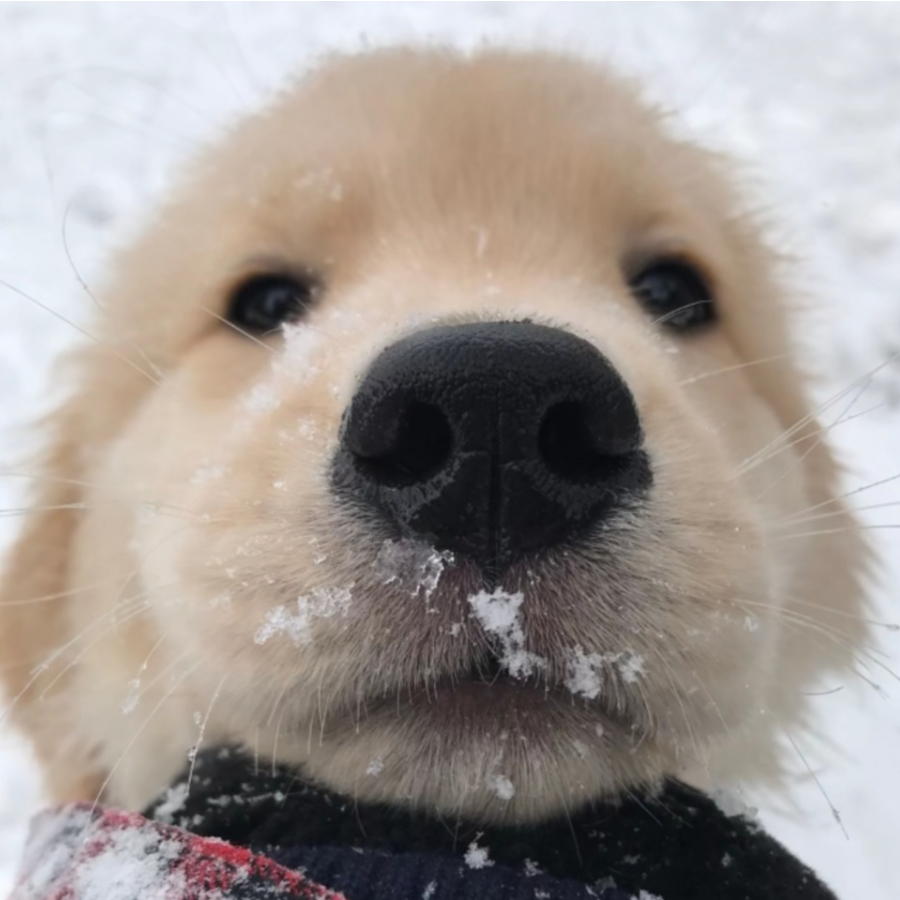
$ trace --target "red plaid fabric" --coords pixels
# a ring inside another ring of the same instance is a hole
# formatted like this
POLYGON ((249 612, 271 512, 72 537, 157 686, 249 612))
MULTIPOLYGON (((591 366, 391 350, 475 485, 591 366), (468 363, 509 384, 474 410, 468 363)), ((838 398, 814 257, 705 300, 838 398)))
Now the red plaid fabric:
POLYGON ((347 900, 344 896, 307 879, 301 872, 288 870, 262 855, 218 840, 196 836, 181 829, 148 820, 139 814, 108 810, 88 804, 76 804, 41 813, 33 822, 20 876, 9 900, 294 900, 347 900))

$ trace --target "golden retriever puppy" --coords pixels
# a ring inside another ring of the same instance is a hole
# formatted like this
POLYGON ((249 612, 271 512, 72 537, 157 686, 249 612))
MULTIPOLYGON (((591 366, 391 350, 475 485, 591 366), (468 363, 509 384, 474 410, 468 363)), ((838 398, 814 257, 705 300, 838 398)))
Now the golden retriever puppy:
POLYGON ((859 575, 865 548, 836 487, 836 468, 799 373, 787 328, 788 303, 754 222, 741 213, 719 160, 667 134, 633 91, 600 68, 552 54, 485 51, 473 55, 398 49, 329 61, 201 158, 141 238, 117 260, 88 343, 69 361, 70 398, 50 418, 30 517, 6 564, 0 604, 0 655, 15 718, 34 742, 55 799, 96 798, 139 809, 185 766, 193 748, 227 741, 291 764, 338 791, 496 822, 533 820, 672 774, 701 784, 778 772, 783 733, 804 723, 804 689, 819 672, 849 664, 862 635, 859 575), (828 515, 826 529, 803 524, 809 510, 828 515))

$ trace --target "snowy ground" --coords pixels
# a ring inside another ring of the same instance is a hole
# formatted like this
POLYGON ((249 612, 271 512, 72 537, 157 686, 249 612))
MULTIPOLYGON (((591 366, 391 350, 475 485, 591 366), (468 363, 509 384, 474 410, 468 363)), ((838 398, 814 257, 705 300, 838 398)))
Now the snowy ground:
MULTIPOLYGON (((77 321, 89 306, 64 250, 64 233, 75 265, 89 283, 106 253, 165 185, 173 166, 234 113, 251 108, 287 75, 307 65, 324 50, 403 40, 439 40, 469 46, 483 39, 569 48, 611 61, 644 79, 653 95, 681 112, 684 129, 743 158, 754 176, 758 197, 791 238, 787 245, 801 257, 798 283, 820 314, 807 340, 823 377, 823 397, 847 384, 900 349, 900 6, 893 4, 574 4, 422 3, 196 4, 76 4, 0 4, 0 279, 15 288, 0 287, 0 470, 9 472, 23 439, 14 432, 47 396, 47 371, 52 355, 76 336, 75 330, 16 290, 77 321)), ((797 811, 779 814, 772 799, 763 806, 767 825, 831 882, 842 897, 893 900, 900 896, 900 765, 900 683, 885 671, 872 670, 885 696, 855 684, 818 699, 825 742, 804 738, 801 746, 844 825, 845 836, 812 780, 786 799, 797 811)), ((900 364, 890 360, 858 404, 861 415, 834 430, 853 465, 850 489, 900 472, 900 364)), ((0 897, 7 892, 27 820, 40 799, 28 754, 0 724, 0 897)), ((872 530, 885 559, 875 618, 900 621, 900 531, 872 530)), ((21 478, 0 477, 0 550, 14 533, 21 478)), ((900 635, 883 628, 878 649, 886 665, 900 668, 900 635)), ((857 495, 862 506, 900 500, 900 488, 893 482, 857 495)), ((872 524, 892 525, 898 517, 889 507, 864 513, 872 524)))

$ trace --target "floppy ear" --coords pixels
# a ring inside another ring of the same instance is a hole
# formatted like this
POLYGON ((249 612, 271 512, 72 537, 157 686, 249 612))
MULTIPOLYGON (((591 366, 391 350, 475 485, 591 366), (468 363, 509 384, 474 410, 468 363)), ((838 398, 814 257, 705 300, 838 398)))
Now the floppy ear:
MULTIPOLYGON (((23 529, 4 562, 0 593, 0 675, 11 705, 10 716, 32 740, 53 798, 62 801, 83 795, 87 785, 72 785, 71 790, 56 782, 54 774, 66 770, 66 726, 57 713, 61 704, 54 699, 64 694, 66 679, 62 649, 71 638, 67 615, 70 551, 78 525, 79 506, 83 501, 82 475, 77 437, 80 430, 79 402, 75 397, 45 419, 44 425, 49 435, 49 445, 27 471, 34 480, 30 510, 23 529)), ((82 768, 71 759, 71 770, 82 768)))
MULTIPOLYGON (((194 242, 180 238, 202 233, 206 219, 191 219, 180 204, 159 212, 144 234, 132 244, 120 249, 101 292, 102 310, 88 326, 90 340, 62 361, 55 382, 67 387, 68 398, 41 422, 44 451, 25 468, 33 480, 31 507, 20 535, 0 567, 0 684, 12 702, 11 717, 33 740, 54 799, 95 799, 99 767, 96 748, 84 745, 75 724, 85 731, 85 697, 74 695, 75 670, 83 644, 72 608, 86 599, 91 585, 81 585, 73 595, 73 556, 84 520, 90 516, 91 492, 106 450, 123 430, 145 396, 178 356, 215 319, 203 316, 191 325, 178 313, 198 291, 194 242), (158 298, 170 298, 164 310, 158 298)), ((209 306, 216 304, 218 287, 214 285, 209 306)))
POLYGON ((87 345, 65 360, 61 370, 67 383, 77 385, 72 395, 43 420, 44 449, 26 469, 33 482, 29 511, 21 532, 4 560, 0 584, 0 686, 5 687, 11 720, 31 739, 45 775, 45 784, 53 800, 94 799, 101 780, 94 747, 86 746, 75 727, 79 711, 71 690, 77 657, 77 635, 72 623, 72 548, 88 503, 90 462, 114 436, 144 390, 144 379, 125 355, 106 343, 87 345))

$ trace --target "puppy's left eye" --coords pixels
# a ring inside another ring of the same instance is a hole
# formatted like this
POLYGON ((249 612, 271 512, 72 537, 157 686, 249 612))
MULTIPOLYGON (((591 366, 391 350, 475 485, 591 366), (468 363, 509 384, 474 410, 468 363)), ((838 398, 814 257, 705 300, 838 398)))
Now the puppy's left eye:
POLYGON ((692 329, 715 319, 715 309, 709 286, 703 276, 689 264, 680 260, 665 260, 652 263, 630 281, 631 290, 657 322, 678 330, 692 329))
POLYGON ((296 321, 306 313, 315 299, 316 288, 312 282, 303 282, 287 276, 277 275, 260 275, 252 277, 239 286, 232 296, 226 318, 229 323, 244 331, 263 334, 275 331, 283 324, 296 321))

